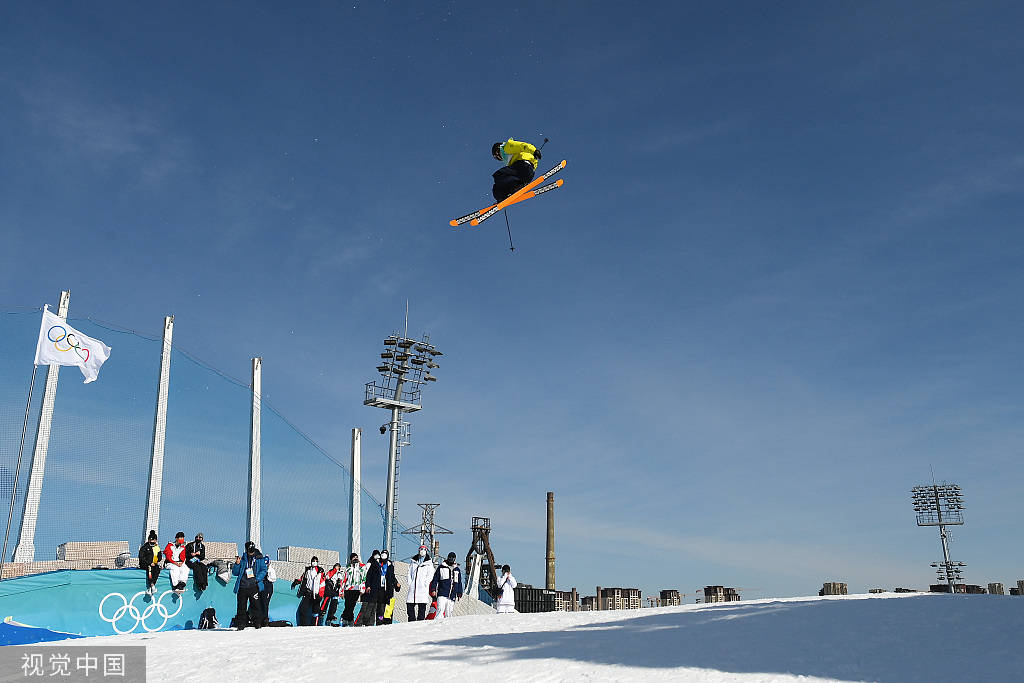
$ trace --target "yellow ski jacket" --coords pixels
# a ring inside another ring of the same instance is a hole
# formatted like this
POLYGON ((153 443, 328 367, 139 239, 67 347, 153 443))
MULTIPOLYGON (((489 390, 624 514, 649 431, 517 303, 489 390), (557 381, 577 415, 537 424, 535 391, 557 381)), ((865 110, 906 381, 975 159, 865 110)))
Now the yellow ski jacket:
POLYGON ((537 148, 530 143, 517 141, 511 138, 501 148, 502 157, 505 162, 506 166, 510 165, 518 161, 523 160, 530 162, 536 170, 539 162, 535 155, 537 148))

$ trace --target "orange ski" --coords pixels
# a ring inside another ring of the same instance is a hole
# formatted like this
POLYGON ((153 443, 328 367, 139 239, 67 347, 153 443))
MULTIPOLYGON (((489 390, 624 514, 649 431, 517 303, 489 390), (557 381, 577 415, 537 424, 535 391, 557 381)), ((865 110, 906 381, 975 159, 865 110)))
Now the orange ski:
POLYGON ((459 218, 453 219, 449 222, 452 227, 456 227, 466 222, 473 221, 472 225, 476 225, 497 211, 505 207, 525 199, 528 193, 531 197, 536 195, 530 193, 535 187, 565 167, 566 163, 565 159, 561 163, 508 197, 503 203, 494 204, 459 218))
POLYGON ((532 190, 550 177, 564 168, 567 164, 567 160, 562 160, 560 163, 539 177, 535 179, 507 198, 483 212, 480 216, 471 220, 470 225, 476 226, 499 211, 512 204, 518 202, 520 197, 532 190))

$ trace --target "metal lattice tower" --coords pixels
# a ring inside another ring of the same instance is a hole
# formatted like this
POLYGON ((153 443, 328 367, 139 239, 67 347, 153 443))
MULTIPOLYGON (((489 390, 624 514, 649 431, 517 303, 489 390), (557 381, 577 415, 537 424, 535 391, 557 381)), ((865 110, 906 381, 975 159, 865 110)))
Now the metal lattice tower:
POLYGON ((964 524, 962 512, 964 508, 960 485, 944 483, 916 486, 912 490, 912 500, 917 517, 917 526, 939 526, 943 557, 943 562, 934 562, 929 565, 937 569, 938 580, 947 582, 951 594, 955 592, 955 582, 962 579, 962 567, 967 566, 962 562, 954 562, 950 560, 949 551, 950 534, 945 527, 964 524))
POLYGON ((480 586, 497 600, 497 577, 495 569, 495 560, 489 539, 491 528, 490 518, 472 517, 471 528, 473 536, 472 543, 466 557, 466 567, 470 566, 474 553, 484 559, 480 577, 480 586))
POLYGON ((381 363, 376 368, 382 380, 366 383, 364 405, 388 409, 391 413, 391 420, 380 427, 381 435, 390 432, 387 494, 384 512, 384 547, 394 554, 395 532, 397 528, 398 494, 398 476, 400 467, 401 447, 411 445, 411 425, 402 419, 403 413, 419 412, 423 385, 437 380, 430 372, 440 366, 433 359, 443 354, 430 343, 429 336, 425 334, 421 340, 416 340, 395 331, 383 341, 384 349, 380 355, 381 363))
POLYGON ((435 503, 417 503, 422 510, 422 519, 421 524, 417 527, 407 529, 401 533, 408 535, 419 535, 420 545, 427 545, 435 564, 437 564, 438 558, 434 555, 435 535, 444 534, 452 534, 454 533, 450 530, 435 523, 435 510, 441 504, 435 503))

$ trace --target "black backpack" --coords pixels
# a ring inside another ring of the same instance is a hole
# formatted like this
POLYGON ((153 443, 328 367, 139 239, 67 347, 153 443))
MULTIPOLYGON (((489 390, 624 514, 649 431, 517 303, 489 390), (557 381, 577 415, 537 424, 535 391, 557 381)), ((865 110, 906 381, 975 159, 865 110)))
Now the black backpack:
POLYGON ((207 607, 201 614, 197 628, 202 630, 215 629, 219 626, 214 607, 207 607))

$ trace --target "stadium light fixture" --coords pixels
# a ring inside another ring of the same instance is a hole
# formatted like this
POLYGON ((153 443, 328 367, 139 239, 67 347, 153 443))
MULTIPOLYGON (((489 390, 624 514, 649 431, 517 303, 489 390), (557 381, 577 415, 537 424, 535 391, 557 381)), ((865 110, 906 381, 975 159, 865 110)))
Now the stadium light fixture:
POLYGON ((967 566, 962 562, 950 561, 949 546, 950 537, 947 526, 964 524, 962 511, 964 507, 960 486, 944 483, 916 486, 912 490, 912 500, 918 526, 939 526, 943 556, 943 562, 933 562, 930 566, 936 568, 938 580, 948 582, 950 594, 955 593, 955 583, 962 580, 962 567, 967 566))
POLYGON ((376 367, 381 379, 365 384, 364 405, 388 409, 391 413, 391 421, 381 426, 380 430, 382 435, 390 430, 387 493, 384 514, 384 546, 394 555, 395 549, 398 503, 398 478, 400 466, 401 448, 410 445, 411 425, 402 419, 403 414, 421 410, 422 385, 437 379, 426 370, 433 365, 432 358, 442 354, 430 342, 428 334, 420 340, 410 339, 406 334, 393 333, 383 340, 384 351, 379 356, 385 361, 376 367))

